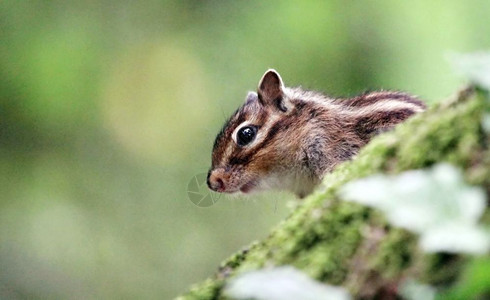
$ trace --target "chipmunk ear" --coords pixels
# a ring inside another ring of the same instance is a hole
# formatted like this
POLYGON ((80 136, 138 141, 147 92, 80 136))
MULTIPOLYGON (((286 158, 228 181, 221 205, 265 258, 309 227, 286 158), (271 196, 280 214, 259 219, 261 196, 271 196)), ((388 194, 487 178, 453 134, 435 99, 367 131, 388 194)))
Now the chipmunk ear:
POLYGON ((282 80, 278 72, 270 68, 263 76, 259 83, 258 88, 258 97, 261 104, 266 105, 273 105, 282 111, 287 111, 286 107, 283 100, 284 92, 283 94, 284 85, 282 80))

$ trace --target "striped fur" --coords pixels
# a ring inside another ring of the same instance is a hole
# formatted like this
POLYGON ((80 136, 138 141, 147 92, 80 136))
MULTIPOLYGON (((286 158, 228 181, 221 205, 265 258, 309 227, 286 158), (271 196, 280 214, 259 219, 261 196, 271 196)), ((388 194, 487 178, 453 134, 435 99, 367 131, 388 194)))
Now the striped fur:
POLYGON ((212 164, 208 177, 208 184, 211 189, 221 192, 247 192, 260 189, 287 189, 302 197, 311 192, 326 173, 330 172, 341 162, 351 158, 376 134, 389 130, 412 115, 425 110, 425 105, 415 97, 402 92, 382 91, 368 93, 347 99, 338 99, 330 98, 322 94, 297 88, 288 88, 283 85, 280 75, 273 70, 269 70, 260 81, 257 93, 249 93, 245 102, 230 118, 217 136, 213 147, 212 164), (236 144, 236 134, 241 127, 254 124, 258 130, 254 141, 248 145, 241 147, 236 144))

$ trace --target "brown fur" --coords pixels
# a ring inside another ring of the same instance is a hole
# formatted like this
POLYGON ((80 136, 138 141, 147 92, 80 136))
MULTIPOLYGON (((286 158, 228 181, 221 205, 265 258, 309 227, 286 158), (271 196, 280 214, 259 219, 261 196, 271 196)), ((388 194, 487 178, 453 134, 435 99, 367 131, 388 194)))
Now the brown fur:
POLYGON ((311 192, 327 172, 331 172, 341 162, 352 158, 374 135, 392 128, 412 115, 425 109, 425 105, 415 97, 401 92, 384 91, 368 93, 349 99, 334 99, 318 93, 297 88, 285 88, 279 74, 273 70, 268 70, 260 81, 257 93, 249 93, 245 102, 225 124, 216 138, 213 148, 211 169, 208 175, 208 184, 211 189, 221 192, 247 192, 253 189, 263 189, 274 188, 290 190, 301 197, 311 192), (236 142, 236 130, 249 124, 257 127, 257 136, 249 145, 239 146, 236 142))

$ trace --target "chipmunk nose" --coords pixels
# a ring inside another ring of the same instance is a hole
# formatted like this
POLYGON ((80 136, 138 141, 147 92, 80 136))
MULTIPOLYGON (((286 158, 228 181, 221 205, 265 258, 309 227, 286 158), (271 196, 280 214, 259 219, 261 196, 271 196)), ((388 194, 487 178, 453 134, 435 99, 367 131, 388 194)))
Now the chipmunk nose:
POLYGON ((222 179, 216 171, 209 171, 208 173, 207 180, 207 184, 210 189, 214 191, 220 192, 224 190, 225 187, 222 179))

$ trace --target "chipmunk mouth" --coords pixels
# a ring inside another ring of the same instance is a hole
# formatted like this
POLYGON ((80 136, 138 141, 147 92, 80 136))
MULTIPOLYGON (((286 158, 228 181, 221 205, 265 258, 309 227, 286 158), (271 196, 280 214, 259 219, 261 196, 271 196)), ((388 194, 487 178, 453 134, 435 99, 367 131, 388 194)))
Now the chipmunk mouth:
POLYGON ((243 193, 249 193, 252 189, 256 187, 257 183, 257 181, 253 180, 250 181, 240 187, 240 191, 243 193))

